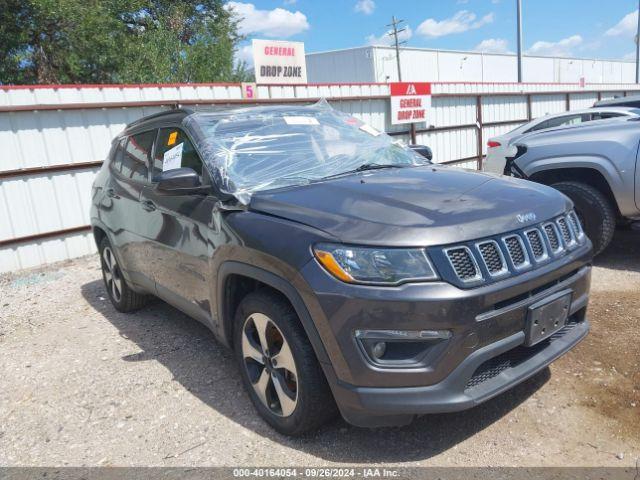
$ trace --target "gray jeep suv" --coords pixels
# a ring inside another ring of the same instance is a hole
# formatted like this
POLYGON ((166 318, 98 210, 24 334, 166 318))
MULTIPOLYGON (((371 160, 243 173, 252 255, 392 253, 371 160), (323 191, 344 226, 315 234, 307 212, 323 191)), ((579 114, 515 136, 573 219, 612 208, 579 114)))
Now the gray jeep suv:
POLYGON ((233 348, 245 388, 260 415, 279 432, 296 436, 317 427, 339 412, 348 422, 361 426, 402 425, 422 414, 465 410, 493 397, 535 374, 579 342, 588 332, 586 312, 590 282, 591 247, 568 198, 552 188, 521 180, 438 166, 362 122, 322 103, 311 106, 275 106, 204 112, 179 109, 153 115, 132 123, 118 136, 94 183, 91 218, 107 291, 115 309, 125 312, 141 308, 150 296, 157 296, 208 326, 220 342, 233 348))

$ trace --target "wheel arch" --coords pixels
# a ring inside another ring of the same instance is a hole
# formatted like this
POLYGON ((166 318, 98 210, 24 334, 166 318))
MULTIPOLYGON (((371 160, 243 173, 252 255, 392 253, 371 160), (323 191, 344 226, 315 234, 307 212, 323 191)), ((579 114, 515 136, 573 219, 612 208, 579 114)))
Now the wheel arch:
POLYGON ((278 275, 258 267, 237 261, 227 261, 222 263, 218 271, 217 314, 219 319, 220 337, 228 346, 232 346, 235 313, 242 298, 251 291, 267 288, 280 295, 291 304, 295 311, 319 361, 325 366, 330 363, 326 350, 309 312, 303 300, 293 285, 287 280, 278 275))
POLYGON ((572 181, 581 182, 590 185, 595 188, 606 197, 614 208, 619 217, 621 214, 617 200, 608 178, 600 169, 593 166, 575 166, 577 167, 555 168, 547 168, 538 170, 533 173, 529 174, 528 180, 547 185, 551 185, 558 182, 567 181, 572 181))
POLYGON ((92 225, 92 231, 95 243, 98 249, 102 241, 105 237, 108 237, 105 229, 104 229, 100 226, 96 225, 92 225))

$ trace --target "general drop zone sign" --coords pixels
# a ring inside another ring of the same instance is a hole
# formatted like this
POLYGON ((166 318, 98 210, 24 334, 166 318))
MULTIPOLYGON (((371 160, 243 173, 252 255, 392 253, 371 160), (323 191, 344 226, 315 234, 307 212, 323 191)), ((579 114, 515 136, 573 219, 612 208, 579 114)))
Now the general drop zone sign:
POLYGON ((303 84, 307 83, 307 78, 304 43, 298 42, 259 40, 253 39, 252 44, 255 76, 257 84, 303 84))
POLYGON ((422 82, 417 83, 407 82, 390 83, 391 99, 392 124, 398 124, 417 123, 426 121, 428 112, 431 106, 431 84, 422 82))

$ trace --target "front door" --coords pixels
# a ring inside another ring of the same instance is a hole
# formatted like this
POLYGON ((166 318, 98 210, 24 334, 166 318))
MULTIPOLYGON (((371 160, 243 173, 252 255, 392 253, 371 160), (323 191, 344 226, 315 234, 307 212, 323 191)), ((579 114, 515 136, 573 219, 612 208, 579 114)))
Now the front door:
MULTIPOLYGON (((143 189, 141 200, 143 206, 150 211, 147 234, 154 245, 154 251, 149 253, 153 258, 155 283, 158 295, 195 318, 207 322, 211 320, 210 302, 210 269, 209 262, 215 248, 216 227, 213 220, 214 210, 217 199, 210 194, 178 195, 158 194, 153 183, 143 189)), ((198 173, 205 184, 209 181, 200 158, 192 143, 180 128, 161 128, 158 133, 152 168, 152 179, 166 169, 185 167, 192 168, 198 173)))

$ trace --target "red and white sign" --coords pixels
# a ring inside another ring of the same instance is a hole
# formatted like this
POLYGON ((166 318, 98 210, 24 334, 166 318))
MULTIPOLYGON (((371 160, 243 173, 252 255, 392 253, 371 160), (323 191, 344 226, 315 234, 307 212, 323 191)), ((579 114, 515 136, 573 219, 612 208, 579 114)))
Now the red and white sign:
POLYGON ((398 82, 390 84, 391 102, 392 124, 402 124, 424 122, 427 120, 427 115, 431 105, 431 84, 423 82, 398 82))
POLYGON ((306 84, 307 80, 305 50, 303 42, 296 42, 253 39, 252 44, 255 78, 257 84, 306 84))

